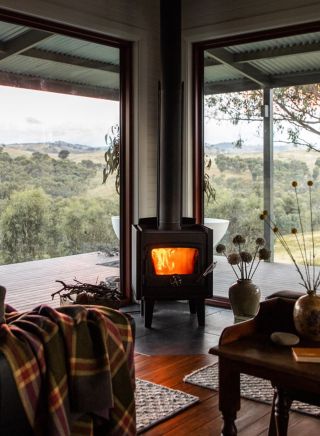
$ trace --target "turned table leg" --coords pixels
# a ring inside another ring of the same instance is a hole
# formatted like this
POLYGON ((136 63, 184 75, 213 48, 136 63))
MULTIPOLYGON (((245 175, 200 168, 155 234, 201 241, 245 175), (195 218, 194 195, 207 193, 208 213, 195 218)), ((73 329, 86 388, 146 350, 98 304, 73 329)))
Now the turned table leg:
POLYGON ((270 416, 270 420, 269 427, 268 436, 277 436, 276 426, 275 421, 275 403, 277 394, 276 393, 275 389, 274 388, 274 393, 272 407, 270 416))
POLYGON ((289 412, 292 402, 292 400, 288 394, 284 389, 275 386, 274 410, 274 416, 276 432, 276 436, 287 436, 288 423, 289 419, 289 412))
POLYGON ((240 408, 240 372, 233 368, 231 362, 224 358, 219 357, 219 408, 222 413, 223 419, 222 436, 237 436, 237 429, 235 423, 237 412, 240 408))

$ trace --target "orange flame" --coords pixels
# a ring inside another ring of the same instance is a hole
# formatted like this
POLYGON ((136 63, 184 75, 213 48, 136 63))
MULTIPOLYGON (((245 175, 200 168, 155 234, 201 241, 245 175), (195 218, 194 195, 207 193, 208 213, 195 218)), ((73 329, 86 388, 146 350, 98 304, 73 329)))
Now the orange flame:
POLYGON ((193 274, 195 271, 195 265, 198 254, 198 249, 194 248, 174 247, 164 248, 155 248, 151 250, 151 254, 153 263, 155 270, 156 275, 188 274, 193 274))

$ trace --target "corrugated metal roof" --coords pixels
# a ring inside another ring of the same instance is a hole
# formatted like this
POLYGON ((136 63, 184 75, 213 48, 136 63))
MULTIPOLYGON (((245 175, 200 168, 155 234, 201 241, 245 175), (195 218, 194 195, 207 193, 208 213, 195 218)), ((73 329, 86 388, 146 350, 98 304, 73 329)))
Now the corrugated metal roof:
MULTIPOLYGON (((284 78, 295 73, 302 74, 319 73, 319 83, 320 81, 320 31, 306 34, 236 45, 225 47, 226 51, 235 55, 248 54, 249 58, 241 61, 242 66, 249 65, 272 80, 275 76, 284 78), (292 48, 300 47, 302 53, 297 53, 290 55, 283 53, 279 56, 274 55, 276 49, 292 48), (319 43, 319 51, 302 52, 307 51, 310 44, 314 45, 319 43), (268 49, 270 53, 262 59, 260 53, 265 53, 268 49), (256 53, 258 58, 253 58, 256 53)), ((89 66, 67 64, 65 59, 56 60, 42 59, 17 53, 0 60, 0 71, 43 79, 64 81, 70 83, 114 89, 119 89, 119 73, 99 69, 99 65, 89 66)), ((41 55, 48 56, 52 54, 65 56, 77 63, 76 59, 102 62, 106 64, 119 65, 119 49, 78 39, 60 35, 53 35, 36 43, 32 47, 41 50, 41 55)), ((236 63, 232 66, 225 64, 205 66, 204 77, 205 83, 212 85, 218 82, 228 82, 232 87, 232 82, 245 82, 247 87, 250 80, 247 74, 235 69, 236 63)), ((20 36, 30 29, 26 27, 0 22, 0 42, 7 42, 20 36)), ((205 57, 209 59, 209 55, 205 52, 205 57)), ((253 81, 255 88, 258 84, 253 81)), ((315 75, 312 80, 317 80, 315 75)))
POLYGON ((102 62, 106 62, 119 65, 119 49, 112 47, 72 38, 59 35, 54 35, 38 44, 37 43, 37 48, 47 50, 52 52, 81 57, 87 59, 97 60, 102 62))
POLYGON ((217 66, 213 66, 205 67, 204 76, 204 82, 206 83, 211 82, 215 82, 223 80, 241 79, 243 76, 242 74, 231 67, 227 65, 215 65, 217 66))
POLYGON ((222 92, 226 82, 225 92, 231 92, 233 87, 237 90, 250 89, 250 83, 253 89, 265 86, 285 86, 320 82, 320 32, 306 34, 236 45, 215 50, 214 48, 204 55, 208 63, 213 59, 213 65, 206 65, 204 73, 206 89, 214 93, 214 85, 218 82, 217 92, 222 92), (230 53, 234 55, 230 62, 230 53), (218 64, 224 60, 224 65, 218 64), (226 53, 224 57, 223 49, 226 53))
MULTIPOLYGON (((60 35, 52 35, 47 38, 25 47, 25 49, 16 53, 10 53, 9 57, 0 58, 0 72, 14 74, 22 77, 62 82, 70 84, 85 86, 92 88, 102 89, 111 91, 110 96, 115 95, 114 91, 118 91, 120 86, 119 73, 112 71, 108 71, 109 65, 119 66, 119 60, 120 52, 117 48, 60 35), (37 57, 38 53, 45 57, 54 54, 55 60, 51 59, 37 57), (26 52, 31 48, 41 50, 35 54, 26 52), (93 65, 92 62, 100 62, 93 65), (27 55, 22 54, 25 50, 27 55), (65 58, 62 57, 58 55, 64 55, 65 58)), ((12 40, 21 36, 31 28, 0 22, 0 43, 7 42, 8 44, 12 40)), ((8 76, 4 76, 6 81, 8 76)))
POLYGON ((320 42, 320 32, 314 32, 306 34, 290 36, 290 37, 277 38, 270 40, 261 41, 250 43, 233 46, 228 46, 228 51, 234 53, 238 53, 253 52, 268 49, 273 49, 281 47, 289 47, 295 45, 300 45, 302 46, 307 44, 320 42))
POLYGON ((319 71, 320 65, 320 52, 309 53, 301 54, 293 56, 283 56, 278 58, 274 58, 252 61, 250 63, 264 73, 272 75, 275 74, 282 74, 298 72, 306 72, 319 71))
POLYGON ((1 42, 5 42, 18 36, 26 32, 30 28, 15 25, 3 22, 0 22, 0 40, 1 42))
POLYGON ((94 70, 82 67, 64 64, 59 64, 58 69, 54 62, 20 56, 6 59, 1 62, 1 71, 8 72, 41 78, 53 80, 60 80, 72 83, 92 86, 105 87, 113 89, 119 89, 119 74, 110 72, 94 70))

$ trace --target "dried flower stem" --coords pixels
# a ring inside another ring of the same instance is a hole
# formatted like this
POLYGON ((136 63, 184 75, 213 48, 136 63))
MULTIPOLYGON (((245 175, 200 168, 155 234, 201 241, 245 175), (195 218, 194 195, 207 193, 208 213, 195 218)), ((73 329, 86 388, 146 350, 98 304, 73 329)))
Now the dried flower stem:
POLYGON ((318 288, 320 284, 320 270, 314 284, 314 289, 316 292, 317 287, 318 288))
POLYGON ((264 238, 260 237, 256 239, 256 246, 255 251, 253 256, 250 252, 245 250, 246 239, 241 235, 239 234, 233 237, 233 243, 235 247, 234 251, 228 254, 227 254, 225 245, 221 244, 217 244, 216 250, 218 254, 223 254, 226 258, 236 276, 238 280, 251 280, 251 279, 259 264, 261 260, 268 260, 270 256, 270 251, 263 246, 265 246, 265 242, 264 238), (258 252, 259 252, 259 261, 257 265, 253 264, 257 258, 258 252), (259 247, 263 247, 259 250, 259 247), (239 273, 237 272, 239 269, 239 273))
MULTIPOLYGON (((259 249, 259 247, 260 246, 256 245, 255 254, 254 252, 253 260, 252 260, 248 276, 249 280, 250 279, 250 275, 255 261, 256 259, 257 254, 259 249)), ((251 278, 253 277, 255 271, 254 269, 253 275, 252 273, 251 278)))
MULTIPOLYGON (((284 248, 294 264, 295 267, 303 282, 303 286, 307 289, 308 289, 308 283, 305 279, 299 267, 299 266, 293 256, 289 246, 288 245, 285 239, 280 230, 276 231, 278 232, 274 232, 276 236, 284 248)), ((273 227, 276 227, 274 223, 270 217, 268 215, 265 220, 268 226, 273 230, 273 227)))
MULTIPOLYGON (((238 280, 239 278, 239 277, 235 269, 231 263, 230 265, 235 274, 237 278, 238 280)), ((223 254, 226 258, 227 260, 227 256, 224 250, 223 254)))
MULTIPOLYGON (((256 271, 261 261, 261 259, 258 260, 260 261, 258 261, 252 274, 251 277, 252 278, 256 271)), ((250 278, 249 276, 248 278, 250 278)))
MULTIPOLYGON (((246 263, 241 257, 241 279, 245 279, 247 278, 246 271, 246 263)), ((243 249, 244 251, 244 245, 243 248, 241 248, 241 244, 239 244, 239 255, 243 249)))
POLYGON ((310 213, 311 233, 312 237, 312 278, 314 289, 315 290, 318 288, 316 287, 315 286, 315 247, 314 234, 313 217, 312 198, 311 186, 308 182, 309 191, 309 195, 310 213))
MULTIPOLYGON (((310 274, 308 274, 308 266, 307 268, 308 263, 307 262, 303 262, 306 274, 307 281, 310 289, 311 285, 310 280, 310 274)), ((298 237, 296 233, 295 235, 296 241, 299 248, 302 258, 303 260, 303 253, 301 245, 298 237)))
POLYGON ((302 257, 305 266, 307 282, 309 283, 309 289, 311 285, 310 280, 310 272, 308 266, 306 245, 304 231, 302 220, 301 211, 298 193, 297 191, 297 187, 295 185, 294 188, 296 199, 297 206, 298 212, 298 216, 301 230, 303 242, 303 246, 305 255, 305 257, 302 257))

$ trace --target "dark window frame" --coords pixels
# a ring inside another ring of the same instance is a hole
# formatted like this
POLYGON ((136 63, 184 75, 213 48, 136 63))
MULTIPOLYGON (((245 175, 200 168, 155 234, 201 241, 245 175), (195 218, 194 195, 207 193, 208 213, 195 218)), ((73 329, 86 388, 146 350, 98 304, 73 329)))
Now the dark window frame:
MULTIPOLYGON (((192 120, 193 142, 193 215, 197 223, 203 223, 204 215, 204 151, 203 147, 204 137, 204 110, 203 106, 204 94, 204 50, 212 48, 222 48, 227 46, 267 40, 277 38, 320 31, 320 20, 314 22, 301 24, 266 30, 253 32, 198 42, 192 43, 192 101, 193 105, 192 120)), ((223 307, 230 307, 228 298, 222 297, 215 296, 206 303, 217 305, 223 307)), ((267 239, 273 238, 269 235, 267 239)))
POLYGON ((133 207, 132 203, 133 193, 133 155, 132 151, 133 131, 133 85, 132 60, 133 42, 113 37, 89 30, 84 29, 74 26, 36 17, 26 14, 7 10, 0 7, 0 20, 14 24, 26 26, 72 37, 100 44, 107 45, 118 48, 120 52, 120 136, 121 143, 120 148, 120 218, 120 280, 124 305, 131 300, 131 227, 133 216, 133 207))

